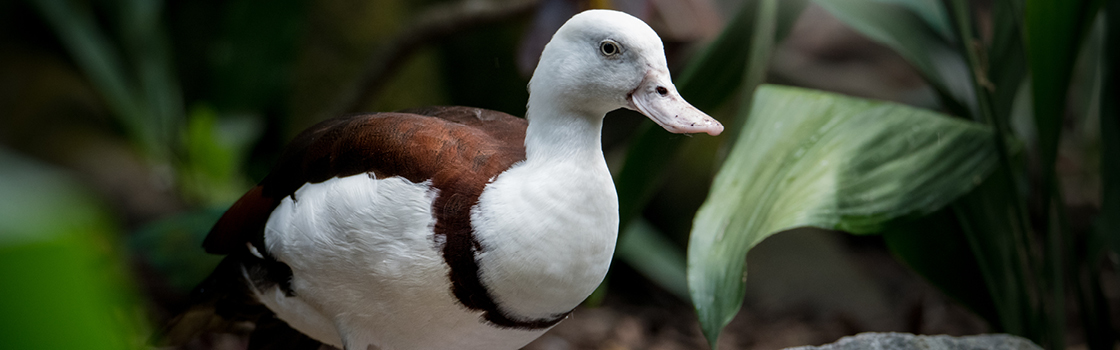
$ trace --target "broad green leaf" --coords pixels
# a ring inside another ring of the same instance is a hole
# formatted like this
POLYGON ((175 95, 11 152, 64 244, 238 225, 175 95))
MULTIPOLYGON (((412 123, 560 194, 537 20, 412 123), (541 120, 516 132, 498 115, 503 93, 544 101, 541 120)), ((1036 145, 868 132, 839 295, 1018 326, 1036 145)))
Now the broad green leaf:
POLYGON ((663 288, 684 300, 688 300, 688 293, 685 270, 685 258, 680 248, 650 223, 642 219, 635 219, 627 228, 627 232, 621 235, 617 249, 617 255, 624 261, 643 275, 663 288))
POLYGON ((705 334, 713 345, 720 331, 741 307, 745 283, 745 256, 751 247, 770 235, 785 230, 807 226, 865 234, 878 232, 889 219, 931 213, 979 184, 997 164, 991 131, 979 125, 925 110, 894 104, 853 98, 811 90, 776 86, 763 86, 758 89, 746 127, 715 179, 710 195, 695 218, 688 250, 689 289, 705 334))
MULTIPOLYGON (((969 81, 962 78, 967 76, 967 66, 951 45, 935 29, 930 27, 921 17, 905 7, 885 1, 869 0, 813 0, 819 5, 841 21, 870 39, 889 47, 909 62, 919 72, 941 97, 942 102, 949 111, 960 116, 975 115, 976 104, 969 81)), ((907 2, 902 0, 892 2, 907 2)))

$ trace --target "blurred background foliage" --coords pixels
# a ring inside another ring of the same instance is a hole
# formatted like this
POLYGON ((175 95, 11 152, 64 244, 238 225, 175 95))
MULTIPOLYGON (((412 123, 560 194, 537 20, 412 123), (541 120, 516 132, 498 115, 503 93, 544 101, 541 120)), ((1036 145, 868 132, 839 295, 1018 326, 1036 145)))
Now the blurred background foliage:
MULTIPOLYGON (((581 329, 579 313, 531 348, 562 337, 574 348, 641 348, 672 343, 729 348, 770 348, 832 341, 837 336, 866 330, 1004 332, 1025 336, 1048 348, 1113 349, 1120 320, 1120 282, 1117 277, 1120 225, 1120 113, 1116 108, 1119 1, 964 0, 452 0, 335 2, 277 1, 16 0, 0 2, 0 278, 0 340, 20 348, 138 348, 219 260, 199 250, 201 239, 226 207, 266 173, 287 140, 314 122, 337 115, 433 105, 468 105, 524 115, 528 78, 544 44, 565 19, 586 8, 607 7, 629 12, 649 22, 662 37, 677 86, 684 97, 730 127, 721 138, 669 135, 631 111, 611 112, 604 130, 604 148, 616 179, 623 225, 615 268, 588 304, 612 306, 610 297, 652 305, 638 324, 683 324, 678 341, 657 340, 662 330, 636 330, 652 340, 634 341, 626 336, 628 318, 590 316, 618 334, 598 337, 581 329), (930 328, 931 298, 908 296, 930 284, 962 310, 951 328, 930 328), (909 107, 807 90, 760 86, 763 82, 793 85, 904 104, 909 107), (828 330, 818 338, 779 339, 800 325, 828 330), (778 308, 783 316, 761 318, 776 300, 798 300, 803 310, 778 308), (792 133, 760 133, 792 120, 810 120, 792 133), (799 227, 846 231, 859 237, 805 229, 766 238, 799 227), (914 272, 881 272, 898 260, 914 272), (963 135, 951 144, 941 144, 942 132, 963 135), (858 164, 832 172, 828 164, 858 164)), ((244 343, 210 340, 194 346, 220 348, 244 343)))

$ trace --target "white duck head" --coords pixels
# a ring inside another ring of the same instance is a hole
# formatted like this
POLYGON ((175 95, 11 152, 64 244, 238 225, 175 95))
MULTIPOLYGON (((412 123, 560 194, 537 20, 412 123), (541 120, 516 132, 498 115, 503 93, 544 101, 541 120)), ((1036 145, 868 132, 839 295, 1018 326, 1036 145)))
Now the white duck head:
POLYGON ((576 15, 567 21, 554 35, 543 51, 530 83, 529 116, 531 123, 538 114, 555 114, 580 115, 586 118, 598 118, 593 123, 601 126, 601 120, 607 112, 621 108, 628 108, 644 114, 671 133, 706 133, 717 136, 724 127, 717 121, 691 105, 680 96, 671 80, 660 38, 646 23, 626 13, 608 10, 589 10, 576 15))

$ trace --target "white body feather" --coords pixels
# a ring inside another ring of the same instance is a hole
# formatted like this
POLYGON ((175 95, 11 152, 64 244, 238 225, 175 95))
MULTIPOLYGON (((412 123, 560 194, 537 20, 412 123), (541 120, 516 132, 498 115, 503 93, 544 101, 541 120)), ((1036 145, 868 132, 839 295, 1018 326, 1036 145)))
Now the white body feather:
MULTIPOLYGON (((495 327, 481 318, 481 312, 464 308, 451 293, 448 271, 433 235, 432 203, 438 193, 427 183, 414 184, 400 177, 375 179, 363 174, 302 186, 295 194, 296 201, 286 197, 266 225, 265 240, 269 253, 292 268, 294 297, 287 296, 277 287, 257 292, 261 301, 294 328, 322 342, 349 349, 363 349, 371 345, 376 349, 518 349, 548 330, 524 330, 495 327)), ((541 177, 541 170, 560 171, 575 164, 552 164, 542 169, 523 163, 498 177, 484 192, 472 213, 477 221, 474 233, 484 247, 478 257, 483 281, 503 310, 516 317, 543 318, 573 309, 599 284, 608 269, 617 232, 617 199, 604 163, 599 162, 598 176, 570 178, 550 187, 551 176, 541 177)))

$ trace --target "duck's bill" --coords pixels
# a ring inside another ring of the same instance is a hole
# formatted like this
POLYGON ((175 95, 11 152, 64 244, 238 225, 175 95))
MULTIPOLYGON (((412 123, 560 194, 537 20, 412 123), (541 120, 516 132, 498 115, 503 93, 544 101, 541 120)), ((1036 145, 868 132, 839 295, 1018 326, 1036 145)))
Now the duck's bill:
POLYGON ((658 79, 660 74, 649 74, 639 86, 628 96, 629 108, 644 114, 666 130, 673 133, 706 133, 713 136, 718 135, 724 130, 722 124, 690 104, 682 98, 668 79, 658 79))

